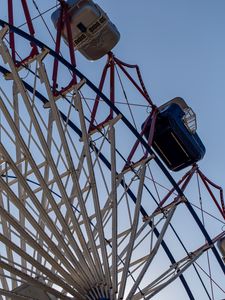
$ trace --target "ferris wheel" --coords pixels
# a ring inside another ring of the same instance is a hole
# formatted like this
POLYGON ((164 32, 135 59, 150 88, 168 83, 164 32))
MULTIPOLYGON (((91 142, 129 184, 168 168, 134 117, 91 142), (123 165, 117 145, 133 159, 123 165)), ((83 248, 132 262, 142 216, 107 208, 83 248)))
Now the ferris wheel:
POLYGON ((76 299, 103 300, 130 299, 208 299, 217 300, 225 298, 224 280, 225 238, 225 210, 222 188, 200 169, 197 163, 204 155, 205 149, 197 134, 195 114, 182 98, 175 98, 158 107, 153 102, 148 93, 138 66, 124 61, 111 51, 120 39, 119 31, 102 8, 90 0, 48 1, 5 0, 1 5, 0 22, 0 173, 0 299, 33 299, 37 300, 76 299), (175 135, 173 125, 178 123, 175 135), (181 134, 184 140, 178 138, 181 134))

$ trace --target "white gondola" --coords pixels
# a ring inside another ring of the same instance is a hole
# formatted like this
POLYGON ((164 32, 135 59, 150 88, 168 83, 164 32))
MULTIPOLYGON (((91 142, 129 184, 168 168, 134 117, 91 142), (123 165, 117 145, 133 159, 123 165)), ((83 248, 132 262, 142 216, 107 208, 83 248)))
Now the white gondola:
MULTIPOLYGON (((69 7, 68 12, 70 19, 70 23, 72 32, 72 36, 74 48, 80 51, 87 59, 92 60, 96 60, 100 58, 109 52, 118 42, 120 38, 120 35, 116 27, 109 19, 107 15, 98 5, 94 3, 90 0, 68 0, 67 3, 69 7)), ((59 19, 61 7, 52 14, 52 20, 56 28, 59 19)), ((66 25, 64 24, 62 31, 62 35, 66 43, 68 43, 68 38, 67 34, 66 25)))
POLYGON ((225 237, 222 237, 218 242, 217 244, 220 251, 222 255, 224 261, 225 263, 225 237))

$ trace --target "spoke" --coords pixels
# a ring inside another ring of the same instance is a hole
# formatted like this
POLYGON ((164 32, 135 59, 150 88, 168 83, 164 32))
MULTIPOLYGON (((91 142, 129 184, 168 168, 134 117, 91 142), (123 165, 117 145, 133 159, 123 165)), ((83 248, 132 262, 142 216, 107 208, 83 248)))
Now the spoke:
MULTIPOLYGON (((49 247, 49 248, 53 254, 54 253, 67 269, 74 274, 74 280, 72 280, 73 283, 76 287, 76 282, 79 282, 79 274, 75 275, 75 273, 70 263, 65 257, 61 251, 59 251, 57 245, 55 245, 52 241, 45 233, 40 226, 36 222, 30 214, 29 212, 25 211, 25 210, 22 205, 19 204, 19 198, 18 200, 14 194, 13 196, 13 192, 8 189, 6 184, 2 181, 0 176, 0 181, 3 189, 5 189, 8 194, 9 194, 11 199, 13 200, 16 205, 17 202, 18 207, 26 218, 28 220, 29 220, 34 229, 38 232, 41 237, 49 247)), ((32 247, 38 251, 46 260, 54 266, 55 266, 55 262, 37 242, 35 242, 34 238, 24 230, 20 223, 15 220, 7 211, 0 207, 0 211, 3 218, 21 234, 22 240, 28 241, 32 247)), ((64 271, 63 274, 67 274, 64 271)), ((71 280, 66 279, 69 281, 71 280)))
MULTIPOLYGON (((57 282, 57 284, 67 291, 72 295, 77 297, 81 297, 81 294, 76 293, 69 285, 65 284, 65 283, 60 277, 55 275, 46 268, 44 267, 29 255, 23 250, 19 247, 17 246, 8 239, 1 234, 0 235, 0 240, 8 247, 14 251, 23 258, 23 260, 28 262, 30 263, 40 271, 47 276, 54 282, 57 282)), ((21 267, 22 271, 26 269, 22 266, 25 264, 22 264, 21 267)))
MULTIPOLYGON (((56 107, 54 99, 52 94, 51 91, 50 85, 46 74, 43 63, 40 61, 40 72, 46 87, 49 96, 51 108, 52 108, 54 118, 55 118, 61 139, 64 150, 65 151, 68 164, 75 187, 78 194, 79 202, 79 203, 82 207, 84 212, 84 215, 86 215, 86 222, 88 229, 90 235, 91 235, 91 231, 85 205, 82 205, 83 201, 82 193, 80 188, 79 183, 70 153, 67 142, 63 133, 62 125, 60 119, 58 111, 56 107)), ((65 193, 60 179, 59 178, 58 182, 61 187, 63 192, 62 197, 68 199, 68 203, 69 207, 67 205, 68 211, 69 212, 71 212, 70 217, 73 222, 75 227, 77 231, 78 236, 85 252, 88 260, 92 267, 92 272, 94 271, 98 279, 98 275, 99 276, 95 266, 90 255, 90 251, 87 247, 85 240, 79 226, 78 222, 74 216, 67 194, 65 193)), ((54 168, 54 170, 57 175, 57 170, 58 169, 54 168)), ((52 163, 53 167, 55 167, 54 163, 52 159, 52 163)), ((84 259, 80 258, 81 262, 84 259)), ((100 268, 100 263, 99 266, 100 268)))
MULTIPOLYGON (((2 152, 7 159, 7 160, 13 168, 13 170, 16 175, 20 180, 21 184, 22 183, 26 190, 27 194, 30 194, 30 196, 36 204, 38 211, 40 211, 42 216, 46 218, 46 222, 51 229, 51 230, 59 240, 64 247, 65 251, 68 251, 68 248, 62 236, 60 236, 53 223, 46 213, 45 209, 43 208, 36 197, 33 193, 31 189, 28 185, 26 181, 15 165, 8 153, 2 144, 0 144, 0 147, 2 152)), ((19 140, 22 147, 26 155, 29 160, 33 170, 36 171, 37 177, 41 183, 41 185, 46 194, 50 200, 52 204, 52 206, 59 219, 64 224, 64 228, 65 232, 68 232, 68 228, 50 192, 47 187, 45 182, 40 173, 27 148, 17 130, 12 119, 7 111, 5 106, 4 106, 2 101, 0 101, 0 106, 7 116, 7 118, 11 124, 12 127, 15 133, 17 133, 18 140, 19 140)), ((71 261, 73 261, 77 264, 72 253, 70 254, 69 254, 71 261)), ((0 179, 2 182, 3 180, 0 177, 0 179)), ((70 231, 69 234, 71 234, 70 231)))
MULTIPOLYGON (((106 247, 106 243, 104 235, 103 223, 102 222, 101 211, 96 182, 95 176, 93 168, 93 164, 90 151, 89 144, 89 140, 86 126, 84 116, 83 110, 81 102, 81 98, 78 93, 78 91, 77 91, 75 99, 76 102, 75 105, 77 107, 79 114, 82 131, 82 138, 84 142, 84 146, 87 162, 89 173, 92 193, 94 205, 96 217, 96 226, 97 228, 100 241, 102 256, 105 274, 107 282, 108 288, 111 288, 112 284, 111 285, 111 280, 109 267, 106 247)), ((93 251, 97 253, 97 251, 96 247, 94 247, 93 251)))
POLYGON ((121 283, 118 298, 122 300, 125 292, 126 281, 128 276, 129 271, 129 267, 133 248, 136 237, 138 224, 139 218, 140 209, 142 197, 144 178, 146 169, 146 165, 144 165, 141 170, 140 175, 140 180, 138 189, 137 200, 135 207, 135 209, 132 226, 130 227, 132 228, 128 245, 124 267, 122 275, 121 283))
POLYGON ((141 282, 141 281, 150 265, 154 258, 160 246, 167 229, 171 221, 171 220, 176 208, 176 204, 169 212, 164 225, 161 232, 155 245, 150 253, 150 254, 142 269, 131 290, 127 297, 127 299, 131 299, 131 297, 133 297, 138 287, 138 286, 141 282))
POLYGON ((112 125, 109 131, 109 138, 111 145, 111 166, 112 164, 111 173, 111 181, 112 191, 110 195, 112 210, 112 278, 113 294, 117 294, 118 282, 117 268, 118 262, 118 254, 117 252, 118 242, 117 238, 118 234, 117 222, 118 223, 117 201, 117 183, 116 176, 117 178, 116 169, 116 157, 115 136, 115 129, 112 125))
MULTIPOLYGON (((142 293, 137 294, 132 298, 135 300, 142 299, 142 298, 144 294, 145 299, 151 299, 163 289, 174 281, 190 267, 191 267, 196 260, 208 250, 212 248, 214 244, 209 244, 207 243, 195 251, 190 253, 185 257, 171 266, 168 270, 163 273, 155 280, 150 284, 143 289, 142 288, 142 293)), ((218 236, 214 239, 214 243, 218 240, 219 236, 218 236)))

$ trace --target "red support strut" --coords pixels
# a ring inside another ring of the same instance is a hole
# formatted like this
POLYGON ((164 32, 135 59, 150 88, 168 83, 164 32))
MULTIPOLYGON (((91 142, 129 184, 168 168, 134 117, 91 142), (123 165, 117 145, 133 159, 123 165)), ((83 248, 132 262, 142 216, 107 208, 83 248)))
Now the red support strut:
MULTIPOLYGON (((114 58, 112 54, 113 53, 109 53, 107 62, 103 70, 99 86, 99 90, 102 92, 106 78, 108 70, 109 68, 110 72, 110 100, 114 105, 115 101, 115 67, 114 58)), ((89 133, 93 130, 100 128, 106 123, 113 118, 113 111, 111 108, 109 114, 104 121, 103 121, 98 124, 94 124, 99 103, 100 99, 99 95, 97 95, 95 99, 95 102, 92 110, 91 117, 90 125, 89 129, 89 133)))
MULTIPOLYGON (((60 1, 61 7, 60 16, 57 25, 56 44, 55 48, 55 52, 60 55, 60 50, 62 34, 62 31, 65 24, 67 34, 69 51, 70 59, 70 63, 74 66, 76 66, 76 63, 74 49, 72 35, 70 20, 69 12, 68 11, 68 4, 63 1, 60 1)), ((77 79, 75 73, 73 72, 71 81, 70 81, 68 85, 60 90, 57 90, 58 86, 58 81, 57 83, 58 75, 58 61, 55 57, 53 67, 53 73, 52 78, 53 82, 52 87, 53 85, 53 92, 54 96, 57 96, 64 93, 66 91, 71 87, 76 84, 77 84, 77 79)))
MULTIPOLYGON (((151 146, 153 139, 155 127, 156 120, 158 111, 156 106, 153 103, 149 95, 148 94, 143 81, 139 67, 136 65, 127 64, 116 58, 112 52, 108 52, 108 59, 104 67, 99 85, 99 90, 102 92, 105 83, 108 70, 110 70, 110 77, 109 81, 110 87, 110 100, 114 105, 115 101, 115 69, 117 65, 127 78, 144 98, 152 109, 151 115, 148 117, 152 119, 150 133, 148 141, 149 145, 151 146), (126 69, 135 69, 139 83, 130 75, 126 69)), ((99 123, 96 119, 96 116, 100 101, 100 97, 97 95, 95 99, 94 105, 91 114, 91 119, 89 129, 89 133, 95 130, 99 130, 109 121, 113 118, 113 112, 111 108, 109 114, 106 119, 99 123)), ((131 160, 135 153, 140 143, 138 139, 134 145, 127 159, 124 169, 128 168, 131 164, 131 160)), ((145 130, 145 126, 140 134, 143 136, 145 130)), ((147 157, 147 152, 144 155, 140 160, 147 157)))
POLYGON ((214 183, 209 179, 199 170, 197 171, 201 179, 210 195, 215 204, 223 217, 225 220, 225 207, 224 202, 223 189, 221 187, 214 183), (215 189, 219 190, 220 198, 220 204, 213 193, 211 188, 209 187, 211 186, 215 188, 215 189))
MULTIPOLYGON (((16 51, 15 40, 14 32, 10 31, 9 36, 9 41, 10 47, 12 51, 12 58, 17 67, 19 67, 25 65, 38 54, 38 50, 37 46, 33 43, 32 42, 30 43, 32 48, 30 54, 26 57, 21 59, 20 61, 16 59, 16 55, 17 55, 16 51)), ((29 32, 31 36, 34 36, 35 32, 30 15, 26 0, 21 0, 21 2, 23 9, 25 17, 29 32)), ((14 15, 13 2, 12 0, 8 0, 8 18, 9 24, 10 24, 14 26, 14 15)))

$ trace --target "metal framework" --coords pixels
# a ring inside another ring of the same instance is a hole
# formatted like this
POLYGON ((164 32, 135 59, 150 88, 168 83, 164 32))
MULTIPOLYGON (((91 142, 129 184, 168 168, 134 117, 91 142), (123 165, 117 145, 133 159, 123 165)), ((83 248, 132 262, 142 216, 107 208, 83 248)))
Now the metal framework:
MULTIPOLYGON (((28 289, 36 290, 53 299, 154 299, 155 295, 160 295, 171 286, 181 283, 183 294, 189 299, 197 299, 200 292, 209 299, 216 299, 224 296, 223 279, 225 267, 215 246, 216 242, 225 235, 221 228, 224 224, 224 206, 222 189, 210 180, 195 166, 176 183, 164 166, 151 149, 152 134, 148 143, 143 138, 143 129, 140 133, 115 104, 114 66, 112 61, 120 66, 123 73, 152 107, 151 114, 157 116, 157 108, 152 104, 139 73, 140 87, 125 68, 133 66, 121 62, 110 53, 100 84, 99 89, 75 67, 75 60, 71 64, 59 54, 59 48, 54 51, 35 38, 33 34, 27 33, 0 19, 0 54, 4 63, 0 70, 4 75, 6 88, 0 87, 0 182, 1 186, 0 199, 0 299, 30 299, 28 295, 23 293, 23 287, 28 285, 28 289), (10 32, 11 40, 16 34, 36 47, 35 54, 29 62, 30 77, 23 79, 21 73, 25 63, 18 64, 7 44, 7 36, 10 32), (187 190, 195 174, 204 184, 207 196, 211 198, 216 205, 216 215, 219 210, 220 215, 216 219, 200 208, 200 215, 191 200, 197 196, 187 190), (77 80, 56 94, 56 78, 52 74, 56 74, 57 63, 63 64, 77 80), (109 116, 102 122, 95 123, 99 100, 104 102, 110 110, 109 116), (108 66, 111 73, 109 99, 103 92, 103 84, 108 66), (199 239, 190 242, 182 226, 190 226, 199 239), (132 141, 129 152, 124 147, 124 141, 121 135, 132 141), (95 101, 91 110, 86 100, 91 94, 95 101), (197 284, 190 284, 186 272, 196 280, 197 284), (213 261, 213 267, 210 262, 205 266, 205 258, 213 261), (220 191, 219 197, 214 194, 213 188, 220 191), (45 68, 53 61, 54 69, 45 68), (211 234, 208 224, 216 229, 211 234)), ((41 299, 37 292, 33 299, 41 299)))

